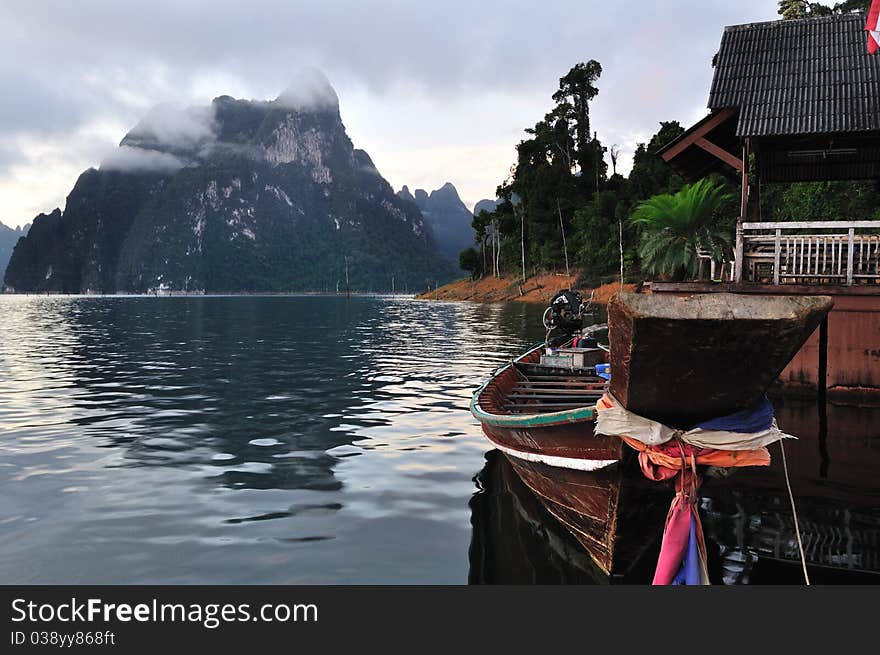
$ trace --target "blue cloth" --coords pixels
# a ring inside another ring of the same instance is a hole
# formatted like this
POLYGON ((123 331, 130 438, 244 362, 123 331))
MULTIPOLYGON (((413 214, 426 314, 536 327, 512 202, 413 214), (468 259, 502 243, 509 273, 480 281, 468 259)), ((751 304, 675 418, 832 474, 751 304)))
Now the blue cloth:
POLYGON ((611 364, 605 363, 603 364, 596 364, 595 368, 597 376, 601 377, 606 380, 611 380, 611 375, 609 371, 610 365, 611 364))
POLYGON ((692 513, 690 521, 690 529, 688 546, 683 560, 681 568, 673 580, 672 584, 677 585, 702 585, 702 580, 700 566, 700 557, 696 533, 696 528, 695 519, 692 513))
POLYGON ((700 423, 697 427, 708 430, 721 430, 740 433, 753 433, 766 431, 771 428, 774 415, 773 407, 766 395, 755 407, 700 423))

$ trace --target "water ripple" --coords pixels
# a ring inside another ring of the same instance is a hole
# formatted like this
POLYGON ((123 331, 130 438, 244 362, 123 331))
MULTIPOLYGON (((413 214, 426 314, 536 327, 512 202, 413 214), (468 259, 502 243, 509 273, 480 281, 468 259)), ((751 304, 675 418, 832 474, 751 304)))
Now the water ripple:
POLYGON ((7 582, 80 583, 465 582, 471 518, 468 503, 487 445, 466 408, 472 390, 491 370, 538 338, 539 309, 523 305, 433 304, 398 298, 252 297, 158 298, 1 296, 0 301, 0 508, 0 578, 7 582))

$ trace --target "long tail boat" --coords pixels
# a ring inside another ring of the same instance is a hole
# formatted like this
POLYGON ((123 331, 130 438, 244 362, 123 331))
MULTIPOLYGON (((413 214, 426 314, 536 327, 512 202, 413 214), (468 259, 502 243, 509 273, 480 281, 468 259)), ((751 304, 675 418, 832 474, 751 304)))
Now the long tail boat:
MULTIPOLYGON (((507 457, 524 483, 539 497, 547 509, 577 538, 603 572, 616 576, 628 568, 651 540, 656 513, 648 508, 664 506, 644 500, 664 496, 658 486, 645 485, 630 463, 634 459, 618 437, 594 434, 595 404, 609 386, 594 367, 550 366, 541 360, 546 344, 535 346, 499 370, 474 393, 470 407, 488 439, 507 457), (628 524, 642 523, 641 540, 627 541, 628 524)), ((827 297, 781 296, 766 297, 707 294, 684 299, 621 293, 609 303, 610 390, 628 410, 676 426, 692 426, 703 419, 729 414, 755 404, 828 312, 833 302, 827 297)))
POLYGON ((505 455, 524 484, 536 494, 549 512, 575 536, 605 576, 625 577, 653 542, 644 536, 645 525, 655 525, 658 536, 670 499, 641 478, 632 452, 626 459, 622 441, 617 438, 594 434, 595 404, 604 392, 607 381, 596 374, 594 366, 583 369, 556 369, 540 364, 543 344, 531 349, 501 369, 475 393, 471 402, 471 412, 480 420, 485 436, 505 455))

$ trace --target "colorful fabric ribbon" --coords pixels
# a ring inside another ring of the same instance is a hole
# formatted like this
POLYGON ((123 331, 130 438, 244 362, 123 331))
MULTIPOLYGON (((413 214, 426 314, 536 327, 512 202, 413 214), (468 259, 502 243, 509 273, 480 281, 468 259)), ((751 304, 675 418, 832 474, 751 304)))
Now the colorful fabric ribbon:
POLYGON ((680 472, 676 482, 677 492, 671 504, 664 529, 660 551, 653 581, 654 585, 684 584, 689 585, 709 585, 706 562, 706 551, 701 523, 696 503, 697 499, 697 489, 700 481, 696 471, 696 455, 688 451, 685 444, 678 442, 680 472))
POLYGON ((650 480, 659 481, 675 480, 676 493, 667 516, 653 584, 658 585, 683 584, 709 584, 706 562, 706 548, 697 505, 697 490, 701 482, 696 469, 697 464, 722 468, 746 466, 766 466, 770 464, 770 455, 765 445, 790 436, 779 430, 774 419, 772 406, 766 398, 754 408, 702 423, 690 431, 677 430, 627 411, 607 392, 597 403, 596 433, 617 436, 639 453, 638 460, 643 474, 650 480))

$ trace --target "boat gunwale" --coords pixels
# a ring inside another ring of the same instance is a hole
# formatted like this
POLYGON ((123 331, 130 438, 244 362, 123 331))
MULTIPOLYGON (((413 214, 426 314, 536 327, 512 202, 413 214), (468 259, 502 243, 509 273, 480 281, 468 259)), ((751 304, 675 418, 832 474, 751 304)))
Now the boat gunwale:
POLYGON ((516 428, 545 427, 560 424, 595 420, 595 404, 577 408, 555 412, 528 414, 493 414, 482 409, 479 402, 479 398, 490 383, 516 364, 536 351, 544 347, 544 343, 539 343, 528 349, 523 353, 505 365, 499 368, 488 377, 473 394, 470 403, 470 410, 473 416, 482 423, 492 426, 503 428, 516 428))

